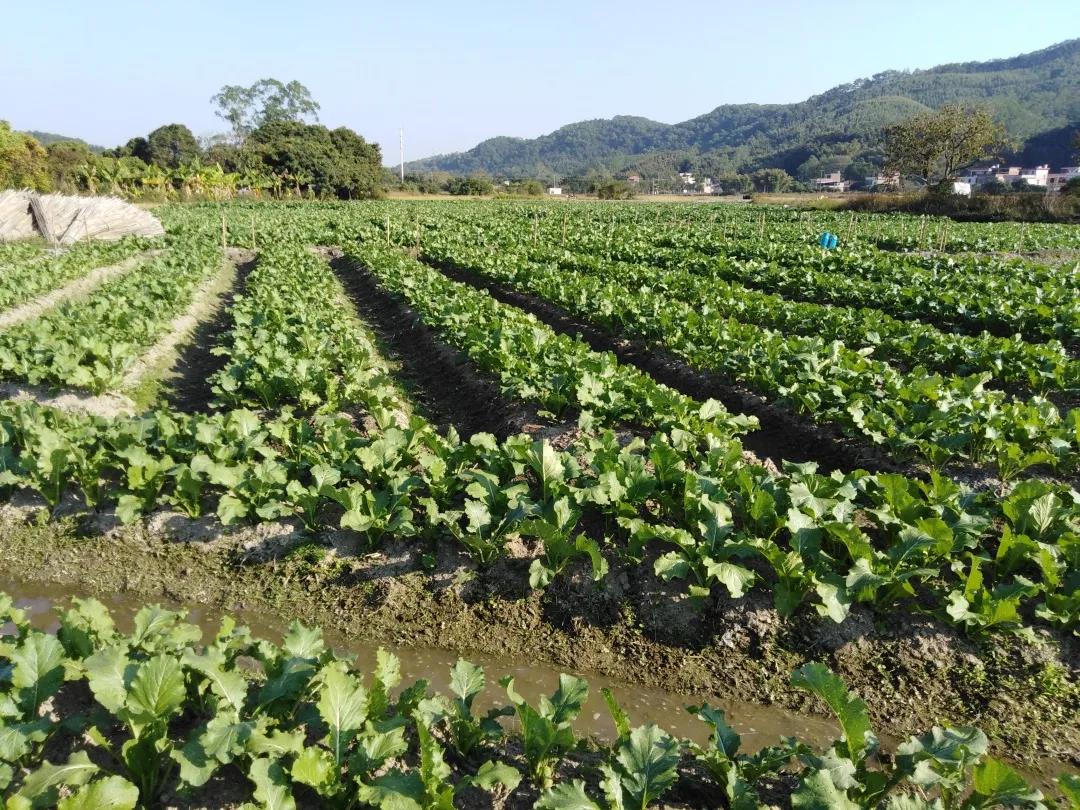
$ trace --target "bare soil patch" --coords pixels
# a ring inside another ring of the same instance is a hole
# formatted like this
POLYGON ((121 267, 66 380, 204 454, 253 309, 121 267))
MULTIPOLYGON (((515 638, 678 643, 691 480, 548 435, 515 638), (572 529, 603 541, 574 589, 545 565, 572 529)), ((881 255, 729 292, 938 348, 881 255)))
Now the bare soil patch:
POLYGON ((134 415, 137 409, 135 403, 128 397, 122 394, 110 393, 99 395, 91 395, 79 390, 44 386, 37 386, 16 382, 2 382, 0 386, 0 400, 32 400, 40 405, 68 412, 77 412, 107 418, 113 418, 134 415))

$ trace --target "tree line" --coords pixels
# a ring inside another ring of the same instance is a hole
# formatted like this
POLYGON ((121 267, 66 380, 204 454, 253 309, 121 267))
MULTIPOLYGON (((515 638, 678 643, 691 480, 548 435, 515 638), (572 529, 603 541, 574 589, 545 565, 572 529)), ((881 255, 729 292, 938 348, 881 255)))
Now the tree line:
POLYGON ((178 123, 167 124, 99 155, 79 141, 58 141, 45 146, 28 134, 14 132, 8 123, 0 120, 0 187, 24 187, 42 191, 121 195, 138 199, 228 198, 238 194, 279 198, 332 197, 347 199, 379 196, 384 184, 381 148, 345 126, 331 129, 318 123, 319 105, 301 83, 262 79, 249 87, 226 85, 211 100, 218 116, 230 126, 230 132, 200 142, 186 125, 178 123))

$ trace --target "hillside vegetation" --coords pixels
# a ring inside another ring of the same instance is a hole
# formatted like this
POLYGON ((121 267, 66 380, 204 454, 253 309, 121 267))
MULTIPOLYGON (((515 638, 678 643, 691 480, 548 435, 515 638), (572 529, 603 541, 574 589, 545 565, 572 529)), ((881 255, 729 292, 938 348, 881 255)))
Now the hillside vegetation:
POLYGON ((507 175, 573 174, 596 170, 636 169, 646 175, 688 161, 688 168, 716 174, 775 166, 793 173, 818 170, 813 159, 845 165, 854 159, 875 163, 880 129, 923 111, 949 103, 986 105, 1019 144, 1029 145, 1019 156, 1029 161, 1069 159, 1065 145, 1075 122, 1080 122, 1080 38, 1025 55, 993 61, 950 64, 920 71, 889 71, 842 85, 795 104, 726 104, 696 118, 670 125, 631 115, 577 122, 535 139, 501 137, 489 138, 466 152, 437 156, 409 164, 413 171, 439 170, 457 173, 484 172, 507 175))

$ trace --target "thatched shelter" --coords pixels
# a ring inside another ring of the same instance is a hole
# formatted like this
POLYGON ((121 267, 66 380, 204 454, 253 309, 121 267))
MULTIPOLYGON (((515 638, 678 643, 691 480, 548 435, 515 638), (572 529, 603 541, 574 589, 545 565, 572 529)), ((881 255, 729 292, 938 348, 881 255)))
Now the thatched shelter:
POLYGON ((157 236, 165 234, 160 223, 152 214, 116 197, 82 197, 53 194, 42 195, 28 190, 0 190, 0 242, 41 236, 55 245, 69 245, 80 241, 99 240, 117 240, 126 236, 157 236))

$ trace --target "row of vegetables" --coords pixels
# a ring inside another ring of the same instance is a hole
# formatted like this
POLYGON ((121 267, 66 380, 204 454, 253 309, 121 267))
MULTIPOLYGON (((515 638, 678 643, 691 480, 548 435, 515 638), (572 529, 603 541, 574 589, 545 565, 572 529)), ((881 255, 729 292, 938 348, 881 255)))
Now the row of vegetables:
MULTIPOLYGON (((146 257, 133 269, 93 290, 88 296, 69 299, 33 319, 0 331, 0 373, 3 377, 38 384, 79 388, 98 393, 118 389, 126 374, 148 348, 166 333, 173 319, 187 309, 200 286, 222 270, 223 258, 220 245, 191 233, 175 235, 163 252, 146 257)), ((104 258, 94 252, 71 266, 83 275, 104 258)), ((138 243, 124 242, 116 251, 137 253, 138 243)))
POLYGON ((355 256, 389 287, 408 297, 448 342, 461 348, 517 398, 588 413, 582 437, 564 451, 522 435, 499 442, 490 436, 444 437, 415 415, 404 428, 391 425, 379 384, 357 382, 350 325, 317 313, 345 312, 331 269, 303 246, 319 234, 310 233, 267 252, 267 264, 250 275, 249 300, 262 302, 256 315, 242 299, 234 309, 236 360, 218 378, 232 380, 234 404, 299 406, 260 413, 250 410, 185 415, 159 410, 134 419, 106 420, 9 402, 0 406, 1 484, 35 489, 54 505, 73 489, 91 506, 114 502, 126 521, 162 504, 195 516, 214 509, 223 522, 298 516, 311 529, 337 525, 359 532, 373 547, 387 535, 412 536, 433 544, 453 537, 485 564, 501 554, 512 535, 542 541, 543 553, 534 562, 530 580, 539 588, 580 557, 598 579, 606 574, 610 558, 649 564, 666 579, 686 579, 695 598, 718 592, 737 598, 758 584, 770 590, 779 609, 789 615, 805 602, 839 622, 858 601, 885 609, 898 601, 920 607, 978 633, 990 628, 1022 631, 1038 620, 1074 627, 1080 606, 1076 503, 1069 488, 1027 481, 1003 501, 964 491, 940 476, 929 482, 859 472, 823 475, 810 466, 791 466, 779 477, 746 462, 734 435, 750 425, 711 402, 696 403, 524 315, 441 275, 393 248, 363 242, 355 256), (382 429, 370 433, 334 412, 352 405, 371 409, 382 429), (279 352, 284 345, 288 363, 252 361, 252 351, 279 352), (640 429, 632 441, 614 431, 629 422, 640 429), (314 366, 325 379, 315 386, 307 371, 314 366), (267 326, 274 339, 252 337, 267 326))
POLYGON ((574 252, 542 244, 528 247, 527 255, 532 261, 555 262, 564 268, 649 287, 686 302, 704 302, 717 317, 724 317, 791 334, 838 340, 851 349, 866 353, 904 369, 921 368, 956 377, 988 372, 987 385, 998 387, 1008 386, 1037 393, 1080 388, 1080 365, 1058 341, 1039 343, 985 333, 973 335, 944 331, 926 323, 899 319, 877 309, 788 300, 776 294, 759 291, 709 272, 680 267, 660 268, 652 265, 609 260, 595 253, 574 252))
POLYGON ((12 243, 0 246, 0 304, 0 310, 7 309, 26 303, 34 297, 83 276, 92 268, 121 261, 151 247, 154 240, 135 238, 128 238, 117 242, 99 242, 79 243, 62 253, 54 254, 37 243, 12 243), (28 250, 18 250, 18 246, 26 244, 33 246, 28 250))
POLYGON ((74 599, 71 607, 59 610, 56 632, 38 631, 7 595, 0 596, 0 719, 0 794, 12 810, 53 807, 69 810, 131 810, 137 807, 222 805, 292 810, 298 806, 382 808, 386 810, 444 810, 484 797, 502 807, 532 807, 544 810, 642 809, 669 801, 752 810, 780 800, 805 810, 849 810, 884 807, 894 810, 970 810, 999 807, 1080 808, 1080 777, 1067 774, 1057 778, 1050 798, 1012 769, 987 755, 988 739, 977 728, 936 726, 886 752, 873 733, 865 704, 822 664, 808 664, 791 674, 792 684, 816 697, 836 717, 841 737, 822 750, 790 737, 754 753, 744 752, 723 711, 706 703, 686 708, 709 729, 706 744, 678 738, 653 724, 634 726, 611 690, 602 690, 617 733, 610 742, 580 737, 573 727, 590 692, 587 680, 563 674, 554 693, 531 703, 520 695, 512 677, 501 678, 505 702, 491 701, 484 669, 460 659, 449 675, 449 694, 436 693, 424 679, 402 688, 399 660, 380 650, 372 673, 363 673, 328 647, 320 631, 294 622, 280 645, 258 637, 226 616, 211 639, 177 612, 150 605, 136 613, 131 633, 120 632, 105 606, 93 599, 74 599))
POLYGON ((590 274, 563 269, 558 263, 531 261, 526 255, 503 246, 493 250, 456 231, 441 230, 426 236, 422 250, 428 261, 473 272, 541 296, 610 331, 661 345, 696 367, 715 372, 734 382, 748 384, 771 399, 781 400, 815 421, 834 423, 851 433, 885 447, 895 458, 917 457, 937 469, 956 459, 993 464, 1001 480, 1011 479, 1030 466, 1049 465, 1072 472, 1080 456, 1080 411, 1073 409, 1064 416, 1043 396, 1017 401, 1003 391, 984 389, 989 372, 963 377, 936 376, 919 367, 906 372, 835 340, 786 333, 723 316, 704 298, 671 296, 647 283, 656 273, 645 267, 637 273, 590 274))

